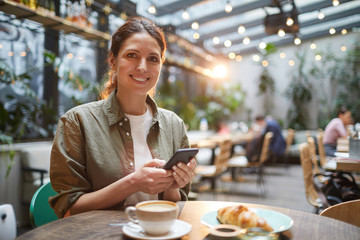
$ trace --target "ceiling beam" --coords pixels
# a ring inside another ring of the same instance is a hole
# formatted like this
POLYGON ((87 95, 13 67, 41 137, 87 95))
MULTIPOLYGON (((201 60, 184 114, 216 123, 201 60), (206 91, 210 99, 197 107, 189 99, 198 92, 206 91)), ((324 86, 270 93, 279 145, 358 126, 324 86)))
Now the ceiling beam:
MULTIPOLYGON (((233 26, 229 27, 226 27, 219 30, 204 34, 200 35, 199 41, 204 41, 207 39, 212 38, 215 36, 219 36, 237 32, 237 30, 238 26, 233 26)), ((312 4, 310 4, 301 8, 299 15, 304 13, 309 12, 315 11, 319 9, 332 6, 332 5, 331 1, 323 1, 323 2, 312 4)), ((252 27, 255 27, 263 24, 264 20, 265 19, 257 19, 250 22, 242 24, 243 25, 244 25, 247 30, 252 27)), ((318 20, 318 19, 311 22, 309 22, 310 25, 316 23, 316 21, 325 21, 323 20, 318 20)), ((352 0, 344 0, 340 2, 342 3, 349 2, 352 0)), ((326 16, 325 19, 328 19, 329 16, 326 16)), ((354 13, 352 14, 356 14, 355 10, 354 13)), ((301 26, 299 27, 303 27, 305 26, 301 26)))
MULTIPOLYGON (((328 15, 322 20, 317 19, 312 19, 307 21, 301 22, 299 22, 299 25, 300 29, 307 27, 314 26, 327 22, 335 20, 354 15, 360 13, 360 7, 359 7, 351 9, 341 12, 330 15, 328 15)), ((264 32, 265 33, 257 33, 253 35, 248 36, 251 40, 252 41, 261 39, 272 35, 268 35, 264 32)), ((240 39, 232 40, 232 44, 234 45, 242 43, 244 37, 241 37, 244 35, 239 35, 240 39)), ((223 48, 225 47, 221 44, 217 44, 219 45, 215 45, 212 47, 219 48, 223 48)), ((303 38, 302 34, 301 33, 301 38, 303 38)))
MULTIPOLYGON (((329 32, 326 28, 326 30, 322 30, 307 34, 302 36, 302 41, 308 40, 325 36, 329 36, 329 32)), ((278 47, 285 45, 292 44, 293 44, 293 38, 286 38, 282 39, 277 40, 279 41, 274 41, 271 43, 278 47)), ((336 31, 339 32, 343 29, 345 28, 350 29, 356 27, 360 27, 360 20, 356 22, 350 24, 346 24, 335 27, 336 31)), ((259 51, 258 50, 257 46, 251 46, 251 47, 237 51, 238 55, 240 52, 242 56, 243 55, 254 53, 259 51)))
MULTIPOLYGON (((215 21, 213 20, 218 20, 221 18, 225 18, 243 13, 260 8, 267 7, 265 6, 269 6, 274 2, 271 0, 260 0, 262 1, 257 1, 235 7, 232 8, 234 9, 230 12, 232 13, 227 13, 222 9, 223 10, 195 19, 200 25, 206 22, 215 21)), ((192 19, 188 21, 176 26, 177 29, 183 29, 190 28, 193 21, 196 21, 192 19)))
POLYGON ((186 0, 186 4, 184 1, 179 1, 171 3, 166 4, 161 6, 157 6, 155 5, 157 10, 156 13, 156 17, 160 17, 165 15, 167 14, 171 14, 177 11, 182 10, 203 1, 204 0, 186 0))

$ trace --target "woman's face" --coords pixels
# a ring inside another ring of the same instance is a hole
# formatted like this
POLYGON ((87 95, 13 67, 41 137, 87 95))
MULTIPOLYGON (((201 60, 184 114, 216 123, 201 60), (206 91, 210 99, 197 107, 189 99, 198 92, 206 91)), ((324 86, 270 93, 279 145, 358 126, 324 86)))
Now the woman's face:
POLYGON ((116 59, 111 59, 112 66, 112 70, 115 71, 117 79, 117 84, 118 92, 130 94, 145 95, 156 85, 160 72, 162 64, 161 61, 161 49, 154 37, 145 32, 142 32, 134 34, 125 41, 119 51, 116 59))

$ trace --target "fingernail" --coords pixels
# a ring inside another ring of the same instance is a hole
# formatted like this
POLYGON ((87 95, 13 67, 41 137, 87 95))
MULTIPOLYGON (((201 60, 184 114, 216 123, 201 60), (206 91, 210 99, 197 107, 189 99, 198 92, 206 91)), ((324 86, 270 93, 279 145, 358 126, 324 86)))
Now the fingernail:
POLYGON ((176 172, 173 172, 173 175, 177 175, 176 172))
POLYGON ((181 167, 182 165, 182 163, 178 163, 178 167, 181 167))
POLYGON ((178 169, 177 168, 175 165, 171 168, 174 170, 178 169))

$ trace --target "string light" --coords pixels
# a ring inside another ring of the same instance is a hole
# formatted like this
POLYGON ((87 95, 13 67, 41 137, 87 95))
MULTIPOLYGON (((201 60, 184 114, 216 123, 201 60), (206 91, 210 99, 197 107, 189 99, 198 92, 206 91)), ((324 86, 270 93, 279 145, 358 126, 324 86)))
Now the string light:
POLYGON ((72 59, 73 58, 73 54, 72 53, 68 53, 67 56, 67 58, 72 59))
POLYGON ((266 60, 263 60, 262 62, 262 66, 267 67, 269 64, 270 63, 266 60))
POLYGON ((259 48, 261 49, 265 49, 267 45, 264 41, 261 41, 259 44, 259 48))
POLYGON ((228 55, 229 59, 233 60, 234 58, 235 60, 236 54, 234 52, 230 52, 228 55))
POLYGON ((185 9, 182 14, 182 18, 186 20, 187 20, 191 17, 190 16, 187 10, 185 9))
POLYGON ((317 47, 318 46, 314 43, 311 43, 310 46, 311 49, 316 49, 317 47))
POLYGON ((103 8, 103 12, 107 15, 109 15, 111 13, 112 9, 113 8, 111 8, 109 3, 108 3, 106 4, 105 4, 103 8))
POLYGON ((156 14, 157 11, 155 6, 153 3, 148 9, 148 13, 152 14, 156 14))
POLYGON ((346 29, 342 29, 341 34, 343 35, 347 34, 347 30, 346 29))
POLYGON ((283 29, 279 29, 278 32, 278 36, 280 37, 284 37, 285 35, 285 31, 283 29))
POLYGON ((24 51, 20 53, 21 58, 22 57, 24 57, 28 54, 24 51))
POLYGON ((258 62, 260 60, 260 56, 256 54, 254 55, 253 56, 253 61, 258 62))
POLYGON ((320 57, 322 56, 318 54, 316 55, 315 56, 315 60, 320 61, 322 57, 320 57))
POLYGON ((295 65, 295 61, 293 60, 289 60, 288 62, 289 66, 293 67, 295 65))
POLYGON ((242 60, 242 56, 241 55, 237 55, 235 59, 237 62, 241 62, 242 60))
POLYGON ((191 26, 192 29, 197 30, 199 29, 199 23, 197 22, 193 22, 191 26))
POLYGON ((286 25, 289 26, 293 26, 294 22, 294 20, 290 17, 288 17, 286 21, 286 25))
POLYGON ((226 13, 230 13, 232 10, 232 6, 230 2, 230 0, 228 0, 226 3, 225 7, 225 11, 226 13))
POLYGON ((214 36, 212 40, 214 44, 219 44, 220 42, 220 41, 219 37, 215 36, 215 38, 214 36))
POLYGON ((286 59, 286 53, 282 52, 280 54, 280 58, 284 59, 285 57, 286 59))
POLYGON ((329 31, 330 34, 333 35, 337 32, 336 31, 335 28, 330 28, 329 31))
POLYGON ((2 43, 1 45, 0 43, 0 50, 3 46, 2 43))
POLYGON ((8 54, 9 57, 10 55, 10 57, 14 55, 14 52, 10 51, 8 54))
POLYGON ((226 47, 230 47, 232 44, 231 40, 226 40, 224 43, 225 48, 226 47))
POLYGON ((247 45, 250 44, 250 40, 251 41, 249 37, 245 37, 243 40, 243 44, 247 45))
POLYGON ((317 16, 319 20, 321 20, 325 18, 325 14, 323 12, 322 13, 320 9, 318 12, 318 16, 317 16))
POLYGON ((347 47, 344 45, 341 46, 341 51, 343 51, 343 52, 347 50, 347 47))
POLYGON ((246 29, 244 25, 240 25, 238 29, 238 33, 241 34, 245 33, 246 29))
POLYGON ((337 0, 333 0, 333 6, 335 6, 335 7, 339 5, 341 3, 337 0))
POLYGON ((298 37, 297 36, 294 40, 294 44, 296 45, 300 45, 301 43, 301 39, 298 37))
POLYGON ((197 40, 198 39, 200 38, 200 34, 197 32, 196 31, 193 35, 193 38, 197 40))

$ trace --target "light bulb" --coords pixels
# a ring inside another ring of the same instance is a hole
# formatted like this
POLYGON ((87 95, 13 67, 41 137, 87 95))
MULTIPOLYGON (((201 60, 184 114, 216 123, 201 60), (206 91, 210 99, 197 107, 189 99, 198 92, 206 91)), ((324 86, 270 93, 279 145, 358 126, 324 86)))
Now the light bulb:
POLYGON ((333 0, 333 6, 338 6, 340 3, 338 0, 333 0))
POLYGON ((285 35, 285 31, 283 29, 279 29, 278 32, 278 36, 280 37, 284 37, 285 35))
POLYGON ((301 43, 301 39, 298 37, 297 36, 294 40, 294 44, 296 45, 300 45, 301 43))
POLYGON ((226 13, 230 13, 232 10, 232 6, 230 2, 231 1, 227 1, 226 5, 225 6, 225 11, 226 13))
POLYGON ((199 29, 199 23, 197 22, 193 22, 191 26, 192 29, 197 30, 199 29))
POLYGON ((219 37, 215 36, 215 38, 214 36, 212 40, 214 44, 219 44, 220 42, 220 41, 219 37))
POLYGON ((151 5, 148 9, 148 13, 152 14, 156 14, 156 7, 153 5, 151 5))
POLYGON ((294 20, 290 17, 288 17, 286 21, 286 25, 289 26, 293 26, 294 22, 294 20))
POLYGON ((319 10, 318 15, 318 19, 321 20, 325 18, 325 14, 319 10))
POLYGON ((226 47, 230 47, 232 44, 233 43, 229 40, 226 40, 224 43, 225 48, 226 47))
POLYGON ((243 40, 243 44, 247 45, 250 44, 250 38, 249 37, 245 37, 243 40))
POLYGON ((246 30, 245 26, 244 25, 240 25, 238 29, 238 32, 239 34, 243 34, 246 30))

